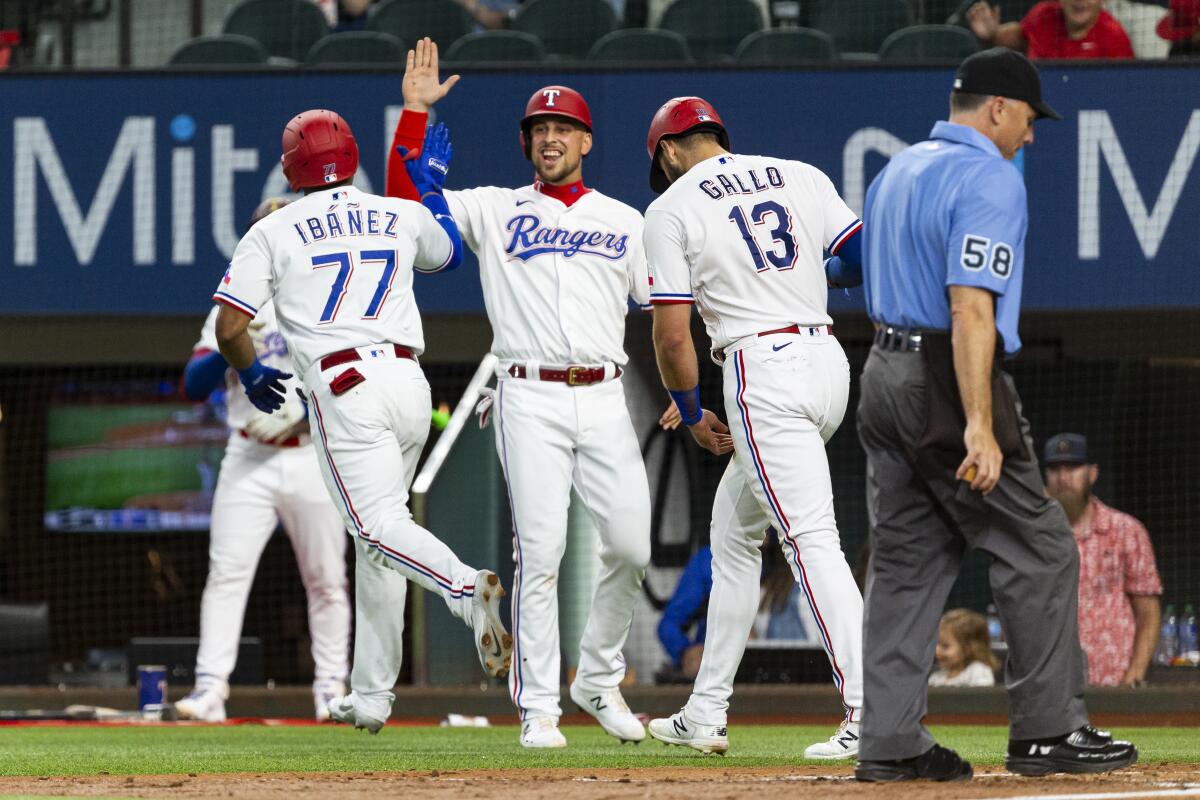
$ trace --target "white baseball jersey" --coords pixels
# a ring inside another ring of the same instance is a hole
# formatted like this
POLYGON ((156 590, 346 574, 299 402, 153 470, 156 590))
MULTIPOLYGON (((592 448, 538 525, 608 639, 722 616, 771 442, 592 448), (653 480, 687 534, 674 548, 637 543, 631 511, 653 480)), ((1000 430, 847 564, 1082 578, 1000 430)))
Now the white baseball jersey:
POLYGON ((445 197, 465 243, 477 254, 488 316, 494 333, 492 352, 503 361, 533 361, 550 365, 591 364, 609 361, 622 365, 628 360, 623 348, 627 297, 642 305, 649 303, 649 282, 642 242, 643 219, 635 209, 592 189, 570 206, 529 186, 516 189, 489 187, 445 192, 445 197))
POLYGON ((794 324, 822 325, 831 323, 827 310, 827 283, 822 260, 823 248, 834 252, 861 227, 861 222, 842 200, 826 175, 807 163, 767 157, 726 154, 700 162, 674 183, 647 208, 645 242, 652 280, 651 303, 697 303, 714 348, 723 348, 744 337, 794 324))
MULTIPOLYGON (((249 331, 258 359, 265 365, 290 373, 294 371, 286 341, 278 329, 275 317, 274 304, 269 301, 262 306, 250 324, 249 331)), ((240 431, 255 414, 262 414, 249 401, 235 371, 230 368, 225 375, 227 426, 240 431)), ((215 332, 218 309, 213 306, 202 328, 199 340, 193 348, 193 355, 219 350, 215 332)))
POLYGON ((273 296, 279 326, 290 345, 299 375, 304 375, 311 363, 325 354, 351 347, 390 342, 406 346, 418 354, 423 351, 423 331, 412 288, 412 271, 435 272, 446 267, 452 255, 452 242, 428 209, 416 202, 367 194, 349 186, 313 193, 278 210, 252 227, 236 248, 232 261, 213 298, 252 316, 273 296))

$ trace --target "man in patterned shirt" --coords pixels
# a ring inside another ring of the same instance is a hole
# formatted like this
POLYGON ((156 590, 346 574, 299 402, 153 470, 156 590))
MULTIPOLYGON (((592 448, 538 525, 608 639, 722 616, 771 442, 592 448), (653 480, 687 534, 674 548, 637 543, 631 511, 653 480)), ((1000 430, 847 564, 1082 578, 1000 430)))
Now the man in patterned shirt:
POLYGON ((1080 552, 1079 603, 1079 637, 1088 659, 1089 683, 1096 685, 1142 685, 1159 636, 1161 583, 1147 529, 1136 518, 1107 506, 1091 493, 1098 476, 1098 466, 1088 460, 1086 437, 1078 434, 1061 433, 1048 440, 1045 450, 1046 484, 1049 494, 1061 503, 1070 521, 1080 552))

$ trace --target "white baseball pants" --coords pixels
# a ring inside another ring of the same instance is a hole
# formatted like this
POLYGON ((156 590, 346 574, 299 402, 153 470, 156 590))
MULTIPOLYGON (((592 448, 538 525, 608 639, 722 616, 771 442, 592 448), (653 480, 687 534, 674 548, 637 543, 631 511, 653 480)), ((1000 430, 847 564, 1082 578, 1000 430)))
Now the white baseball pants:
POLYGON ((576 680, 590 689, 618 688, 625 672, 623 649, 650 554, 650 499, 644 464, 619 379, 581 387, 506 377, 500 377, 496 398, 496 445, 506 479, 513 516, 516 568, 512 601, 514 657, 508 685, 521 716, 560 716, 561 662, 557 591, 559 567, 566 545, 570 491, 573 485, 596 524, 600 547, 600 571, 583 635, 576 680))
POLYGON ((431 407, 430 388, 418 364, 376 347, 361 347, 363 360, 342 364, 324 372, 316 361, 304 376, 313 424, 313 437, 326 487, 356 543, 356 643, 351 685, 360 702, 355 705, 369 715, 386 720, 393 697, 391 691, 400 667, 406 578, 441 596, 453 614, 469 622, 477 569, 461 562, 435 535, 415 523, 408 508, 408 489, 429 430, 431 407), (338 397, 329 389, 329 381, 352 367, 366 380, 338 397))
POLYGON ((350 619, 345 562, 345 541, 338 512, 322 491, 322 477, 310 447, 282 448, 234 435, 227 444, 214 497, 209 548, 209 571, 201 602, 200 641, 196 665, 197 678, 227 681, 235 665, 245 610, 259 559, 276 526, 281 522, 291 542, 308 600, 308 618, 316 680, 331 679, 342 680, 346 678, 350 619))
POLYGON ((751 340, 728 355, 723 367, 724 399, 736 451, 716 492, 711 527, 713 586, 709 602, 705 648, 692 695, 686 707, 688 719, 704 725, 725 725, 733 681, 758 609, 761 572, 760 545, 767 525, 778 530, 780 544, 816 620, 818 633, 831 664, 834 682, 850 720, 860 720, 862 703, 862 599, 841 549, 834 513, 832 489, 825 444, 841 424, 848 401, 849 365, 839 342, 821 326, 796 334, 776 334, 751 340))

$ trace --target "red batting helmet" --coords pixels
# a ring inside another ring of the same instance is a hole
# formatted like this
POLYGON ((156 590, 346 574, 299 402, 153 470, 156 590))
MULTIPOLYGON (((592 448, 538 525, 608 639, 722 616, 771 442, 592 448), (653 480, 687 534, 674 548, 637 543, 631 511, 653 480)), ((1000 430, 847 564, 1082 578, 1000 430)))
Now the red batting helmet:
POLYGON ((656 158, 659 146, 663 138, 701 130, 708 130, 717 134, 720 145, 726 150, 730 149, 729 137, 721 119, 711 104, 699 97, 678 97, 668 101, 659 108, 652 120, 647 137, 647 151, 651 160, 650 175, 650 184, 653 190, 660 193, 671 185, 656 158))
POLYGON ((358 168, 358 148, 349 126, 336 112, 322 109, 314 109, 299 114, 288 123, 283 134, 281 164, 292 191, 338 183, 352 177, 358 168))
POLYGON ((583 98, 577 91, 564 86, 554 85, 544 87, 533 94, 527 103, 524 115, 520 124, 520 139, 522 151, 527 159, 531 159, 531 140, 529 132, 534 117, 552 115, 565 117, 578 121, 586 127, 588 131, 592 132, 592 120, 589 107, 583 98))

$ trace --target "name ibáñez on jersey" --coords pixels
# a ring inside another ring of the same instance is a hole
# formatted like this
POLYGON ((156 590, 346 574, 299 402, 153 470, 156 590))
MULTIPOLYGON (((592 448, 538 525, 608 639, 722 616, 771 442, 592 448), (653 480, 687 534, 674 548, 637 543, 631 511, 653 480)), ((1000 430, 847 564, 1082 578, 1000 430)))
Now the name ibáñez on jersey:
POLYGON ((540 255, 551 253, 557 253, 569 258, 579 254, 592 255, 614 261, 621 259, 626 254, 628 235, 612 232, 580 230, 572 231, 563 228, 543 226, 540 217, 534 214, 522 214, 514 217, 507 223, 506 229, 511 235, 505 250, 510 256, 523 262, 540 255))

